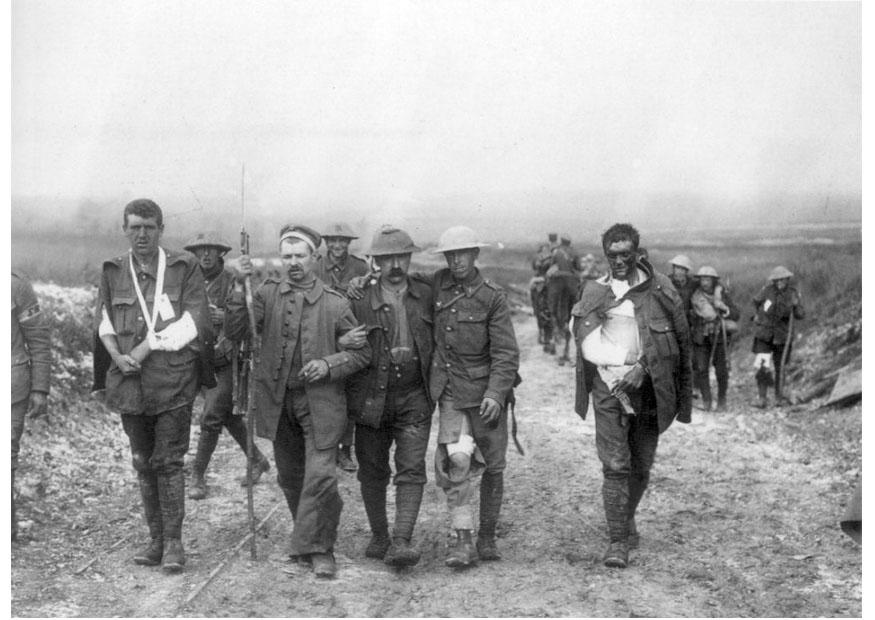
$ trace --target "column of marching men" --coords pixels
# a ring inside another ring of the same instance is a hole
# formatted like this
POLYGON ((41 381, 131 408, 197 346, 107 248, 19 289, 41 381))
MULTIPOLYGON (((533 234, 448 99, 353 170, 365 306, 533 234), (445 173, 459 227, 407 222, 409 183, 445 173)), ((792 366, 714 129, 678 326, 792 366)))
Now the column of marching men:
MULTIPOLYGON (((334 224, 322 233, 300 223, 282 227, 276 244, 280 268, 269 275, 248 301, 244 284, 256 270, 245 253, 229 268, 223 261, 231 246, 213 233, 200 232, 179 252, 161 246, 164 223, 161 208, 151 200, 138 198, 124 207, 121 224, 131 250, 103 263, 95 319, 94 390, 105 390, 105 405, 121 416, 138 482, 149 540, 132 561, 173 573, 184 569, 183 527, 186 491, 182 464, 189 445, 194 399, 203 390, 204 408, 187 497, 198 500, 208 496, 205 474, 223 427, 245 451, 249 437, 239 411, 234 411, 235 368, 241 343, 258 335, 251 405, 257 435, 272 442, 278 483, 293 519, 288 555, 323 578, 336 575, 334 551, 343 505, 338 489, 337 468, 356 472, 371 534, 363 554, 397 567, 416 565, 420 558, 413 536, 427 478, 426 452, 434 409, 438 411, 437 445, 433 467, 436 483, 444 492, 453 534, 445 564, 460 569, 501 558, 495 535, 504 494, 509 407, 519 381, 519 353, 506 294, 480 273, 477 263, 483 243, 469 227, 455 225, 444 232, 433 252, 444 256, 446 267, 433 273, 410 272, 411 256, 420 250, 406 231, 387 225, 375 231, 367 251, 373 266, 347 252, 355 234, 346 224, 334 224), (390 530, 386 506, 389 483, 395 488, 395 516, 390 530), (479 481, 479 523, 473 518, 479 481), (329 250, 324 258, 317 252, 324 239, 329 250), (251 334, 250 310, 258 333, 251 334)), ((615 223, 600 238, 608 269, 600 275, 595 256, 578 257, 568 237, 552 235, 533 261, 532 301, 544 350, 575 366, 575 410, 582 418, 594 411, 597 453, 603 468, 602 495, 607 527, 606 566, 624 568, 640 540, 634 514, 648 484, 660 434, 674 421, 689 422, 694 382, 710 410, 709 368, 717 368, 717 410, 726 406, 727 323, 738 320, 738 311, 713 268, 701 267, 692 286, 689 258, 676 256, 670 278, 654 270, 633 226, 615 223)), ((13 273, 13 474, 26 412, 36 417, 46 411, 48 331, 30 283, 13 273)), ((780 364, 791 343, 792 320, 805 317, 797 291, 789 285, 790 272, 779 266, 755 300, 756 328, 754 348, 760 405, 765 407, 771 370, 780 378, 780 364)), ((257 447, 241 484, 256 484, 271 465, 257 447)), ((771 379, 780 400, 780 380, 771 379)))

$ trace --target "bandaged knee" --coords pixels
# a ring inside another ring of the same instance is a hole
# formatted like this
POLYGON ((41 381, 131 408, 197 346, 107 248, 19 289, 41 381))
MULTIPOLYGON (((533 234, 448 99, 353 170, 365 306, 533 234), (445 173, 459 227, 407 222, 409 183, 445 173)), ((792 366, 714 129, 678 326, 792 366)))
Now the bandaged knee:
POLYGON ((474 453, 475 445, 473 437, 465 434, 461 434, 457 442, 446 444, 447 453, 450 461, 451 467, 458 470, 467 470, 470 466, 471 458, 474 453))

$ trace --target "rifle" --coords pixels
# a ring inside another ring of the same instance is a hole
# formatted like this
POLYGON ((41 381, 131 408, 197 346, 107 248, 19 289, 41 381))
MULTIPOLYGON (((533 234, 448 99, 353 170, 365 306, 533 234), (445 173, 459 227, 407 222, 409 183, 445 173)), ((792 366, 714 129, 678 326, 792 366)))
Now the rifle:
MULTIPOLYGON (((252 561, 256 559, 256 530, 252 479, 254 454, 254 417, 252 409, 252 403, 253 399, 251 378, 254 373, 255 358, 258 348, 256 325, 253 304, 251 277, 247 275, 244 281, 245 301, 249 323, 250 335, 241 345, 241 354, 242 368, 238 385, 238 399, 241 399, 241 408, 245 411, 247 432, 247 461, 246 478, 248 515, 250 530, 250 552, 252 561)), ((241 177, 241 203, 243 218, 240 236, 241 255, 250 255, 249 236, 245 228, 245 210, 244 189, 245 165, 241 177)))

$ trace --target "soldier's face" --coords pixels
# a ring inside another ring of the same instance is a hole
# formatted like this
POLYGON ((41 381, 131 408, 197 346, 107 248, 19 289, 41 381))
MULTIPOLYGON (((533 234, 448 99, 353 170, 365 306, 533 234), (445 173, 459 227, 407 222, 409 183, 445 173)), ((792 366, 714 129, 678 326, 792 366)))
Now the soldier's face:
POLYGON ((208 272, 214 269, 218 264, 220 256, 220 250, 215 247, 197 247, 194 252, 198 259, 201 267, 204 272, 208 272))
POLYGON ((386 279, 393 284, 399 284, 403 282, 408 272, 411 260, 411 254, 407 253, 405 254, 397 254, 374 257, 374 261, 380 269, 381 279, 386 279))
POLYGON ((347 256, 349 247, 351 240, 344 237, 322 237, 324 238, 329 255, 336 260, 341 260, 347 256))
POLYGON ((699 278, 700 286, 705 293, 710 294, 714 292, 715 286, 715 278, 708 276, 702 276, 699 278))
POLYGON ((676 265, 673 265, 672 270, 674 279, 681 283, 686 282, 688 275, 688 270, 684 267, 676 265))
POLYGON ((448 266, 454 278, 461 280, 468 278, 474 272, 476 259, 479 255, 479 248, 473 248, 469 249, 465 249, 445 252, 445 258, 448 266))
POLYGON ((780 279, 774 280, 775 287, 780 291, 784 291, 787 287, 789 282, 789 278, 784 278, 780 279))
POLYGON ((132 252, 137 256, 141 258, 151 258, 157 251, 163 230, 163 226, 157 224, 156 218, 152 217, 145 218, 132 214, 128 214, 123 230, 129 241, 132 252))
POLYGON ((634 271, 637 257, 637 252, 631 240, 624 240, 612 243, 605 251, 605 255, 611 270, 612 278, 620 280, 628 280, 634 271))
POLYGON ((312 271, 315 263, 315 254, 307 244, 303 241, 295 241, 287 239, 281 243, 280 250, 280 258, 290 280, 294 282, 300 282, 307 279, 312 271))

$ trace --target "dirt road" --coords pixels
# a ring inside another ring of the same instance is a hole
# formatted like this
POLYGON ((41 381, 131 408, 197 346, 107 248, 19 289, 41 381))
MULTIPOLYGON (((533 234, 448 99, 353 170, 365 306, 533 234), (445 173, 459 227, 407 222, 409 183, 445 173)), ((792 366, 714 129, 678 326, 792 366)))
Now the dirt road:
MULTIPOLYGON (((184 601, 247 532, 245 495, 235 480, 245 462, 225 435, 209 472, 212 497, 202 502, 189 501, 184 540, 190 556, 185 574, 165 577, 160 570, 133 566, 129 559, 145 533, 120 428, 115 456, 100 463, 103 474, 121 481, 113 491, 70 507, 70 513, 41 516, 31 529, 33 541, 12 547, 12 614, 19 616, 647 616, 861 616, 861 552, 836 526, 860 465, 860 408, 827 412, 748 409, 749 385, 732 387, 729 414, 695 412, 692 425, 675 424, 662 436, 650 489, 642 502, 638 521, 643 541, 627 570, 606 569, 600 563, 605 533, 592 420, 583 421, 572 412, 573 368, 559 366, 538 348, 533 320, 517 322, 522 358, 518 413, 526 457, 510 451, 499 544, 504 560, 459 573, 443 565, 448 522, 441 493, 429 482, 414 540, 424 553, 420 565, 400 573, 362 555, 369 531, 353 474, 342 474, 341 487, 345 505, 337 550, 339 576, 329 583, 286 561, 285 544, 292 522, 282 505, 258 539, 259 559, 252 563, 246 546, 188 606, 184 601)), ((257 514, 262 517, 282 498, 272 476, 256 488, 257 514)))

